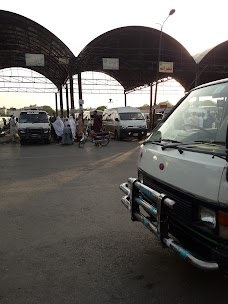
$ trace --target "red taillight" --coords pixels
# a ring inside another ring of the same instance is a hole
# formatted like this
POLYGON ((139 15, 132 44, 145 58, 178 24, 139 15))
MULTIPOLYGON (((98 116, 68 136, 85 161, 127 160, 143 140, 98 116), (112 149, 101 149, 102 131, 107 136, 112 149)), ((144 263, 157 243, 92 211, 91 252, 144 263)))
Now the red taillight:
POLYGON ((228 212, 220 211, 218 213, 218 221, 219 225, 221 225, 227 227, 228 227, 228 212))

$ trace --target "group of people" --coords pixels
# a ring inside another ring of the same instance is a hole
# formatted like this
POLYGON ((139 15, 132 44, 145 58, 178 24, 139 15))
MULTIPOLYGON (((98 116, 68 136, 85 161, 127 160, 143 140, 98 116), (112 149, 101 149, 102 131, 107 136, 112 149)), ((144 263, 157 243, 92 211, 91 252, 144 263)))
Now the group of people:
MULTIPOLYGON (((54 114, 50 119, 51 125, 51 129, 53 140, 57 142, 57 144, 61 144, 66 145, 72 144, 75 140, 79 141, 82 137, 84 133, 84 125, 82 113, 80 113, 76 120, 71 114, 68 119, 68 117, 62 120, 58 115, 56 118, 54 114)), ((95 131, 93 132, 97 132, 101 131, 102 127, 102 118, 98 115, 96 109, 94 112, 94 120, 92 128, 95 131)))
POLYGON ((196 126, 203 128, 208 128, 217 127, 217 125, 219 122, 219 117, 217 113, 216 112, 214 116, 210 111, 207 111, 207 115, 206 115, 203 113, 199 113, 193 112, 192 115, 187 118, 187 124, 193 125, 196 126))

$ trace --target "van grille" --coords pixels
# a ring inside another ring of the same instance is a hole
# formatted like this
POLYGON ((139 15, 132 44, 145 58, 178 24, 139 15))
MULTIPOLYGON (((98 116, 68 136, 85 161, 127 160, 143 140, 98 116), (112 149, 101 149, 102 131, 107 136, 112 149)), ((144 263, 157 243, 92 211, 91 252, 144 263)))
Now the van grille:
MULTIPOLYGON (((173 210, 169 209, 169 220, 172 221, 172 219, 186 224, 190 224, 191 225, 193 221, 196 217, 197 209, 197 205, 199 204, 199 200, 198 199, 196 200, 194 196, 184 193, 174 188, 160 182, 146 175, 144 175, 143 179, 143 183, 147 186, 161 193, 163 193, 176 202, 175 207, 173 210)), ((151 204, 155 206, 156 204, 157 203, 151 202, 151 204)))
POLYGON ((34 129, 28 129, 28 133, 33 134, 41 134, 42 133, 42 129, 41 128, 38 128, 34 129))

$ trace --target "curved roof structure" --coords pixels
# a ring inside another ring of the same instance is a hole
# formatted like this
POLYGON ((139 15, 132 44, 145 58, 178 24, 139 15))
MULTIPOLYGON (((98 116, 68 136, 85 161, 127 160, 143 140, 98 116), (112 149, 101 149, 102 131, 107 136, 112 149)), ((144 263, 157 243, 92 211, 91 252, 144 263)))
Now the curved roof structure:
MULTIPOLYGON (((105 33, 91 41, 78 55, 78 66, 81 72, 88 71, 94 71, 106 73, 114 78, 124 87, 125 91, 133 89, 140 86, 146 85, 156 80, 156 76, 160 35, 160 31, 155 29, 141 26, 129 26, 118 28, 105 33), (119 70, 103 70, 102 58, 119 58, 119 70)), ((170 76, 178 81, 184 88, 189 89, 194 83, 196 65, 194 59, 180 43, 170 36, 162 32, 162 39, 160 57, 160 61, 174 62, 174 73, 160 73, 160 77, 163 78, 170 76)))
POLYGON ((74 55, 64 43, 52 33, 37 23, 23 16, 11 12, 0 10, 0 69, 14 67, 20 67, 29 68, 43 75, 53 82, 58 88, 62 85, 68 76, 68 64, 59 64, 59 57, 67 58, 73 61, 74 55), (25 53, 36 54, 44 54, 45 66, 26 66, 25 53))
MULTIPOLYGON (((106 73, 118 81, 123 87, 126 92, 141 86, 149 85, 149 83, 156 81, 157 68, 159 51, 159 43, 161 31, 151 28, 140 26, 130 26, 114 29, 99 36, 90 42, 79 54, 77 58, 61 40, 45 28, 37 23, 23 16, 11 12, 0 10, 0 69, 14 67, 18 67, 29 68, 45 76, 59 88, 68 79, 69 73, 74 74, 86 71, 94 71, 106 73), (44 66, 26 66, 25 53, 34 54, 44 54, 44 66), (119 70, 103 70, 103 58, 119 58, 119 70), (69 65, 67 61, 60 63, 59 58, 69 59, 69 65)), ((193 57, 189 53, 180 43, 170 36, 163 32, 162 36, 160 52, 160 61, 173 62, 174 66, 174 71, 172 74, 168 73, 160 73, 159 78, 165 78, 169 76, 177 80, 187 91, 197 84, 202 84, 206 82, 228 77, 228 59, 227 55, 228 41, 224 42, 217 46, 193 57), (197 71, 198 83, 195 79, 197 71)))
POLYGON ((228 49, 228 41, 226 41, 222 43, 199 54, 197 54, 193 57, 198 65, 198 72, 197 70, 198 77, 197 84, 199 85, 208 82, 225 78, 228 78, 228 55, 227 57, 228 49))

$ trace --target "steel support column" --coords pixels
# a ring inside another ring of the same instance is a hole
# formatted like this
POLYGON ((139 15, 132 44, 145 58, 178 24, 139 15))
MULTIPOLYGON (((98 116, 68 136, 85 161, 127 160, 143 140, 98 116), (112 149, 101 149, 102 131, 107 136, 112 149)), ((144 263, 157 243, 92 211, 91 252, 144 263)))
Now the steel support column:
POLYGON ((81 72, 79 72, 78 75, 78 88, 79 96, 79 100, 82 100, 82 85, 81 76, 81 72))
POLYGON ((152 92, 153 86, 152 88, 152 83, 150 83, 150 102, 149 117, 149 130, 152 131, 153 124, 152 117, 153 119, 152 110, 152 99, 153 101, 152 96, 152 92))
POLYGON ((59 90, 60 100, 60 113, 62 119, 63 117, 63 98, 62 89, 62 85, 59 90))
POLYGON ((67 113, 67 117, 69 117, 69 104, 68 91, 68 86, 66 82, 66 101, 67 113))
POLYGON ((55 93, 55 109, 56 113, 55 114, 57 118, 58 115, 58 106, 57 93, 55 93))
POLYGON ((70 87, 70 95, 71 105, 71 109, 72 111, 75 107, 74 102, 74 94, 73 79, 72 74, 69 75, 70 87))

